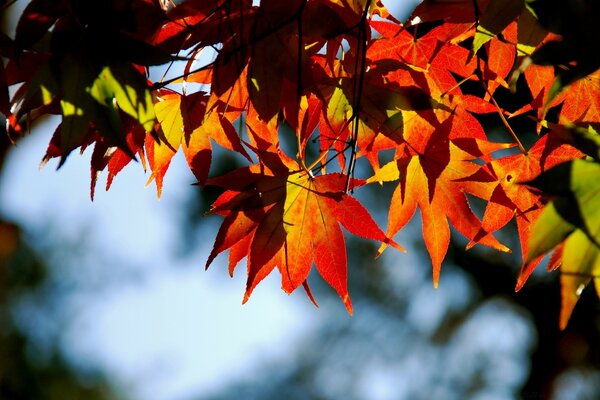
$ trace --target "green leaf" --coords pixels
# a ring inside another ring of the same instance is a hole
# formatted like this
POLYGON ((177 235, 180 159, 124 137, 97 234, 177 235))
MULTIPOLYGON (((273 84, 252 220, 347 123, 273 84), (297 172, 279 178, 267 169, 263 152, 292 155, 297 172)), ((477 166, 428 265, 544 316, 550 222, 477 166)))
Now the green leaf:
POLYGON ((519 55, 531 55, 535 49, 547 35, 548 31, 544 29, 529 8, 524 9, 519 17, 517 29, 518 35, 518 40, 517 49, 519 55))
POLYGON ((88 134, 90 121, 90 110, 93 106, 91 103, 89 95, 85 90, 93 80, 94 76, 92 70, 88 64, 77 59, 72 54, 68 54, 60 61, 60 88, 61 98, 60 102, 63 118, 61 128, 61 145, 62 155, 61 164, 64 163, 65 157, 74 149, 80 145, 87 134, 88 134))
POLYGON ((600 244, 600 164, 582 160, 575 160, 573 171, 573 189, 581 217, 582 217, 584 225, 579 227, 588 235, 589 239, 597 245, 600 244))
POLYGON ((491 0, 484 12, 479 22, 473 44, 473 50, 476 54, 480 47, 503 30, 514 20, 521 14, 525 6, 524 0, 491 0))
POLYGON ((529 263, 536 258, 548 252, 563 241, 575 230, 575 226, 564 219, 558 209, 564 210, 570 203, 564 199, 560 199, 547 205, 534 225, 530 239, 529 250, 526 258, 525 263, 529 263))
POLYGON ((29 83, 24 98, 24 102, 20 109, 29 111, 39 107, 49 105, 55 97, 58 90, 58 85, 55 78, 52 73, 49 64, 41 66, 29 83))
POLYGON ((352 114, 352 106, 349 100, 345 94, 343 88, 340 86, 335 88, 333 92, 329 102, 327 104, 327 118, 331 121, 337 123, 341 125, 346 120, 350 118, 352 114))
POLYGON ((155 115, 152 97, 143 77, 131 65, 125 64, 115 66, 108 66, 103 69, 95 80, 89 92, 97 102, 110 109, 114 107, 115 103, 122 111, 130 115, 134 118, 143 126, 146 131, 151 131, 154 125, 155 115))
POLYGON ((567 240, 563 251, 562 266, 562 272, 577 274, 591 274, 593 267, 598 255, 598 248, 588 240, 587 236, 577 229, 567 240))
MULTIPOLYGON (((560 217, 585 233, 592 242, 598 244, 600 240, 600 163, 577 159, 570 162, 560 164, 544 173, 528 184, 542 190, 546 194, 560 197, 560 204, 557 199, 554 206, 560 217)), ((552 220, 551 211, 549 211, 548 219, 552 220)))
MULTIPOLYGON (((533 228, 530 240, 530 248, 526 262, 530 262, 537 257, 544 254, 565 239, 565 244, 562 253, 561 278, 561 297, 560 328, 564 329, 583 290, 592 278, 600 275, 600 248, 598 244, 600 237, 600 163, 583 160, 575 160, 558 165, 534 180, 533 185, 559 197, 546 206, 533 228)), ((596 279, 596 286, 600 286, 596 279)))
POLYGON ((560 125, 558 129, 554 129, 560 134, 564 134, 569 143, 582 152, 591 157, 597 162, 600 162, 600 138, 594 126, 590 124, 586 127, 579 126, 571 124, 565 124, 564 128, 560 125))
POLYGON ((561 271, 561 299, 560 328, 564 329, 583 290, 591 280, 593 276, 600 274, 600 263, 599 250, 597 246, 590 242, 587 236, 581 231, 577 230, 567 238, 563 252, 561 271))
POLYGON ((497 35, 491 31, 480 25, 477 28, 473 43, 473 52, 476 53, 483 45, 497 35))

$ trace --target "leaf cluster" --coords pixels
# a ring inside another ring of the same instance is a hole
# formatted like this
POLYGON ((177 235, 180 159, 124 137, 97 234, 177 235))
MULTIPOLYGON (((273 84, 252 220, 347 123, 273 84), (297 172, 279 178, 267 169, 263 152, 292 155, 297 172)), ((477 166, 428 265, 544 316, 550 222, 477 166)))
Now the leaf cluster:
POLYGON ((399 22, 379 0, 262 0, 257 6, 248 0, 188 0, 176 3, 147 0, 79 1, 32 0, 20 16, 15 37, 0 36, 0 111, 6 118, 11 140, 26 133, 28 124, 45 114, 57 114, 62 120, 51 140, 44 161, 57 157, 62 165, 73 149, 92 147, 92 199, 98 173, 108 169, 107 190, 118 173, 135 158, 150 171, 159 195, 172 158, 180 148, 199 184, 220 186, 224 191, 209 211, 225 217, 206 266, 227 249, 231 274, 242 259, 247 257, 248 279, 245 301, 262 278, 278 268, 283 288, 288 293, 302 285, 312 299, 307 279, 313 264, 352 312, 348 288, 344 231, 380 242, 379 254, 389 245, 403 249, 392 239, 419 211, 436 287, 450 240, 451 226, 468 240, 468 247, 482 245, 510 252, 493 234, 515 220, 524 262, 518 282, 519 289, 543 256, 557 246, 549 266, 563 271, 563 327, 584 284, 599 277, 596 259, 600 234, 595 215, 599 141, 596 131, 600 120, 600 65, 591 17, 599 11, 595 1, 558 2, 513 0, 423 1, 405 24, 399 22), (390 201, 387 230, 383 232, 353 195, 362 185, 393 182, 395 189, 390 201), (214 144, 244 157, 248 164, 223 176, 209 177, 214 144), (505 142, 490 141, 481 121, 493 117, 505 128, 505 142), (148 73, 158 64, 180 65, 181 74, 153 81, 148 73), (481 218, 471 211, 471 196, 487 204, 481 218), (531 133, 514 130, 512 120, 531 120, 531 133), (283 128, 293 131, 294 145, 283 146, 283 128), (369 174, 358 178, 357 162, 368 166, 369 174), (525 147, 522 139, 528 134, 536 135, 533 145, 525 147))

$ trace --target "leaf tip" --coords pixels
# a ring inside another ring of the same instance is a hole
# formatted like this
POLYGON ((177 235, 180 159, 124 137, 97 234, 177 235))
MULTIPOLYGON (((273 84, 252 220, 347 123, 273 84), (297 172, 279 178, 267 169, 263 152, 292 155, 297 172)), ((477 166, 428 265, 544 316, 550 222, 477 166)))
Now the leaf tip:
POLYGON ((515 288, 515 292, 516 292, 520 291, 523 287, 526 281, 526 279, 523 279, 522 276, 519 276, 519 277, 516 284, 515 288))
POLYGON ((162 179, 154 179, 159 177, 154 173, 152 173, 145 185, 145 187, 147 187, 151 184, 153 180, 156 180, 157 196, 158 199, 160 200, 162 193, 162 179))
POLYGON ((383 252, 384 252, 387 247, 387 245, 386 243, 382 243, 376 253, 375 258, 376 258, 380 257, 383 252))
POLYGON ((434 268, 433 275, 433 285, 434 289, 437 289, 439 285, 440 273, 440 269, 438 268, 434 268))
POLYGON ((522 267, 518 277, 517 282, 515 288, 515 292, 517 292, 521 290, 525 284, 529 277, 533 269, 529 266, 529 263, 525 263, 522 267))
POLYGON ((353 314, 353 307, 350 298, 348 294, 345 294, 343 298, 342 299, 345 306, 350 316, 354 315, 353 314))
POLYGON ((384 242, 387 244, 390 244, 396 249, 404 253, 407 253, 407 250, 402 246, 397 243, 391 239, 390 238, 386 238, 388 239, 384 242))
POLYGON ((40 172, 43 169, 50 159, 51 157, 47 155, 45 156, 44 156, 40 163, 38 168, 39 168, 40 172))
POLYGON ((318 304, 315 299, 312 293, 307 281, 305 280, 302 284, 303 287, 307 295, 312 303, 315 307, 319 308, 318 304))
POLYGON ((243 301, 242 299, 242 304, 246 304, 249 299, 251 294, 253 291, 254 287, 252 286, 248 286, 244 294, 243 301))
POLYGON ((515 288, 515 292, 519 291, 524 285, 534 270, 540 262, 544 256, 540 256, 530 260, 528 256, 526 260, 523 264, 519 273, 516 286, 515 288))
POLYGON ((563 271, 560 277, 561 289, 561 306, 559 320, 559 326, 560 330, 564 330, 567 326, 577 303, 586 287, 590 283, 591 277, 584 277, 577 275, 572 275, 563 271))

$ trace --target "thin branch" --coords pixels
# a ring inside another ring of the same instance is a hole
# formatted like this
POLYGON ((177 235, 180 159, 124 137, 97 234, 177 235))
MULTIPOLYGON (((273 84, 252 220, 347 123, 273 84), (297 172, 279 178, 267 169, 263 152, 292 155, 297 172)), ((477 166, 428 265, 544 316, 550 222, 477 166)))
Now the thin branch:
POLYGON ((357 50, 354 73, 358 75, 354 82, 353 99, 353 114, 351 118, 353 122, 351 145, 351 152, 346 179, 345 191, 347 194, 350 190, 350 181, 354 172, 357 150, 357 144, 359 129, 359 123, 360 103, 362 95, 366 65, 367 37, 367 33, 368 25, 367 20, 369 9, 371 4, 371 0, 367 0, 360 22, 357 41, 357 50))
MULTIPOLYGON (((271 35, 274 34, 287 26, 298 18, 304 10, 305 2, 303 2, 299 8, 293 15, 283 20, 272 28, 260 34, 253 35, 247 43, 242 43, 230 50, 232 54, 238 55, 243 50, 249 46, 253 45, 267 38, 271 35)), ((181 75, 159 83, 155 83, 152 87, 152 89, 156 89, 161 88, 180 79, 190 75, 216 66, 216 59, 215 61, 193 70, 191 70, 186 74, 181 75)))
MULTIPOLYGON (((298 42, 297 47, 297 75, 296 102, 299 110, 300 106, 303 88, 302 87, 302 70, 303 48, 303 34, 302 17, 300 12, 297 19, 298 42)), ((309 171, 305 163, 304 155, 301 152, 302 145, 301 140, 301 128, 300 113, 298 113, 296 138, 297 138, 297 146, 298 156, 302 167, 305 171, 309 171)), ((307 0, 304 0, 302 7, 306 5, 307 0)))
MULTIPOLYGON (((524 147, 516 134, 510 125, 505 117, 502 109, 497 102, 494 97, 485 84, 485 80, 483 76, 481 65, 481 59, 479 55, 475 54, 477 65, 475 73, 481 84, 483 88, 489 96, 494 106, 495 106, 503 124, 504 125, 522 153, 526 155, 528 154, 527 150, 524 147)), ((476 0, 472 0, 475 16, 475 29, 477 29, 479 25, 480 11, 476 0)))
POLYGON ((496 108, 499 116, 504 125, 522 153, 526 155, 528 154, 527 150, 524 147, 514 131, 505 117, 503 112, 501 108, 497 102, 492 94, 488 92, 492 101, 492 102, 496 108))
MULTIPOLYGON (((345 128, 341 130, 335 138, 328 137, 327 139, 331 142, 335 142, 340 141, 346 144, 346 147, 342 151, 338 151, 333 157, 333 159, 339 155, 343 153, 351 147, 351 142, 343 141, 340 140, 341 133, 345 128)), ((321 154, 317 160, 316 160, 307 167, 307 170, 315 170, 316 166, 328 155, 329 149, 321 152, 321 154)), ((328 160, 325 164, 329 163, 332 160, 328 160)), ((322 169, 325 165, 322 165, 320 168, 322 169)))
POLYGON ((478 26, 481 13, 479 7, 477 3, 477 0, 472 0, 472 4, 474 8, 475 20, 476 26, 478 26))
POLYGON ((440 98, 443 98, 448 95, 448 93, 459 87, 464 83, 471 79, 474 75, 469 75, 450 88, 443 92, 440 96, 440 98))
POLYGON ((326 151, 322 152, 321 156, 313 163, 309 166, 309 170, 313 173, 319 172, 328 164, 334 160, 341 154, 350 149, 351 145, 352 144, 348 143, 345 148, 340 151, 337 151, 332 157, 328 159, 323 163, 320 162, 325 158, 328 153, 328 151, 326 151), (319 165, 317 164, 322 163, 319 165))
POLYGON ((180 79, 188 77, 190 75, 209 69, 213 68, 216 64, 216 60, 197 68, 192 69, 187 72, 175 77, 157 82, 154 82, 150 89, 155 90, 163 88, 168 85, 179 80, 180 79))

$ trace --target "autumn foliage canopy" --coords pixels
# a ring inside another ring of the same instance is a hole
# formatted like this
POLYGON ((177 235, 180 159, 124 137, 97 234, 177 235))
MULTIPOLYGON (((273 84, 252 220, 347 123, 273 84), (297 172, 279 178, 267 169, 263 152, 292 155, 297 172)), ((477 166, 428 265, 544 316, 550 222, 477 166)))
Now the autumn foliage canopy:
POLYGON ((14 36, 0 36, 0 112, 5 116, 10 140, 17 140, 36 119, 51 113, 62 117, 42 161, 58 158, 61 166, 73 150, 94 146, 91 160, 92 198, 98 175, 107 170, 107 190, 125 165, 147 168, 160 196, 164 177, 175 154, 181 150, 198 183, 224 189, 209 212, 224 217, 206 266, 228 249, 230 274, 245 257, 248 275, 245 301, 259 282, 276 269, 281 273, 283 290, 290 293, 302 285, 311 298, 307 280, 312 265, 340 296, 349 312, 353 312, 347 288, 347 260, 343 227, 348 233, 380 242, 379 254, 389 246, 405 251, 393 238, 419 210, 424 241, 431 259, 435 286, 450 242, 451 226, 468 240, 467 248, 480 244, 504 252, 512 251, 493 234, 515 220, 523 262, 517 285, 518 290, 545 255, 550 254, 548 269, 560 269, 562 299, 561 324, 564 328, 583 287, 593 280, 600 294, 600 137, 600 52, 591 17, 600 15, 598 1, 467 0, 423 1, 403 24, 385 8, 386 0, 189 0, 178 2, 151 0, 32 0, 21 13, 14 36), (362 186, 386 183, 396 185, 392 196, 380 205, 389 209, 387 228, 382 230, 354 195, 362 186), (245 157, 247 165, 218 177, 209 175, 214 145, 245 157), (483 121, 493 121, 502 128, 493 137, 481 127, 483 121), (476 197, 486 204, 481 218, 470 207, 476 197), (165 74, 151 73, 158 65, 165 74), (513 127, 529 127, 527 133, 513 127))

